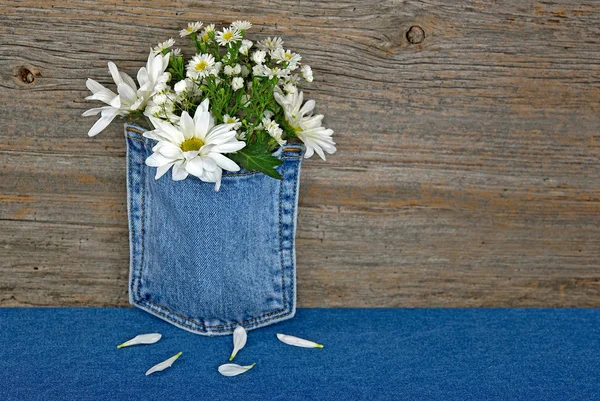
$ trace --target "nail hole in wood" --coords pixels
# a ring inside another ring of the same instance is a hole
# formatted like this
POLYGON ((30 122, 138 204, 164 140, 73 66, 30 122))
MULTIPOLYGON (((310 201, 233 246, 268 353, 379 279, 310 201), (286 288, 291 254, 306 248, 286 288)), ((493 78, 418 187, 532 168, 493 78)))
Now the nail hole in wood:
POLYGON ((409 43, 413 44, 417 44, 422 43, 425 37, 425 33, 424 30, 420 27, 415 25, 410 27, 406 34, 406 37, 409 43))

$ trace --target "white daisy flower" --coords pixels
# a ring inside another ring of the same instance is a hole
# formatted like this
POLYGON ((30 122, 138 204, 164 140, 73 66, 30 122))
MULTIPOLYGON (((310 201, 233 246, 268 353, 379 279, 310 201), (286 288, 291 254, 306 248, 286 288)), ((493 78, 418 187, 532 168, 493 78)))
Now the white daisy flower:
POLYGON ((259 51, 255 51, 252 56, 252 60, 257 64, 259 65, 263 64, 266 58, 267 53, 266 52, 262 50, 257 50, 259 51))
POLYGON ((310 158, 315 152, 325 161, 324 151, 332 155, 336 150, 335 143, 332 138, 333 130, 322 127, 322 123, 323 115, 312 115, 315 104, 314 100, 310 100, 303 104, 303 92, 290 94, 283 96, 280 89, 276 86, 274 94, 275 99, 282 107, 284 111, 286 122, 295 130, 296 134, 306 146, 305 158, 310 158))
POLYGON ((313 74, 312 70, 310 66, 305 64, 301 68, 301 74, 304 79, 308 82, 312 82, 313 80, 313 74))
POLYGON ((234 43, 242 39, 242 36, 238 30, 234 28, 224 28, 223 31, 218 33, 216 37, 217 43, 222 46, 226 46, 231 43, 234 43))
POLYGON ((175 39, 171 38, 159 44, 151 50, 156 55, 163 52, 163 50, 166 50, 170 48, 175 44, 175 39))
POLYGON ((241 131, 243 132, 239 132, 236 134, 236 138, 241 141, 245 141, 247 136, 247 132, 245 131, 241 131))
POLYGON ((226 124, 234 124, 233 127, 234 130, 240 129, 241 125, 240 119, 234 116, 229 116, 228 114, 224 114, 226 115, 223 115, 223 123, 226 124))
POLYGON ((245 31, 251 28, 252 26, 251 22, 247 21, 243 21, 237 20, 239 21, 234 21, 231 25, 233 28, 239 31, 245 31))
POLYGON ((198 79, 203 78, 209 75, 213 69, 215 65, 215 60, 213 56, 209 54, 198 54, 192 58, 188 64, 187 69, 187 74, 188 78, 194 79, 198 79))
POLYGON ((236 139, 236 132, 233 128, 234 124, 225 124, 215 125, 214 118, 209 111, 209 100, 207 99, 198 106, 193 118, 185 111, 181 114, 180 123, 176 126, 156 118, 149 117, 156 130, 144 132, 143 136, 159 141, 152 149, 154 153, 146 159, 146 164, 151 167, 157 167, 156 180, 172 168, 172 178, 176 181, 186 179, 190 174, 206 182, 215 182, 215 191, 219 190, 223 170, 237 171, 241 168, 224 154, 238 151, 244 147, 245 143, 236 139))
POLYGON ((202 28, 203 24, 202 22, 195 22, 191 23, 188 23, 188 24, 187 28, 183 29, 179 32, 181 38, 182 37, 188 36, 193 33, 197 32, 202 28))
POLYGON ((288 63, 288 67, 292 70, 296 69, 298 63, 302 58, 299 54, 291 52, 290 50, 285 50, 282 48, 278 48, 271 53, 271 57, 279 64, 284 63, 284 62, 288 63))
POLYGON ((128 115, 131 111, 143 110, 152 96, 163 89, 170 77, 169 73, 165 72, 169 62, 169 54, 164 55, 160 54, 156 55, 150 53, 147 62, 146 67, 142 67, 138 72, 137 77, 140 88, 138 89, 135 82, 128 74, 118 71, 117 67, 113 62, 108 63, 109 70, 117 87, 117 94, 92 79, 88 79, 86 85, 93 94, 85 100, 99 100, 108 105, 84 111, 83 116, 88 116, 101 114, 101 118, 96 122, 88 132, 88 136, 95 136, 106 128, 115 117, 128 115))
POLYGON ((176 48, 171 51, 171 56, 173 57, 177 57, 181 56, 182 53, 180 48, 176 48))
POLYGON ((239 53, 243 55, 247 55, 249 50, 253 45, 253 42, 249 40, 244 39, 243 41, 242 39, 242 44, 239 49, 239 53))
POLYGON ((260 41, 257 42, 257 47, 261 50, 268 52, 270 52, 283 47, 283 41, 281 38, 277 37, 272 38, 268 37, 267 39, 260 41))
POLYGON ((242 88, 244 84, 243 78, 239 77, 235 77, 232 81, 232 87, 234 91, 236 91, 242 88))

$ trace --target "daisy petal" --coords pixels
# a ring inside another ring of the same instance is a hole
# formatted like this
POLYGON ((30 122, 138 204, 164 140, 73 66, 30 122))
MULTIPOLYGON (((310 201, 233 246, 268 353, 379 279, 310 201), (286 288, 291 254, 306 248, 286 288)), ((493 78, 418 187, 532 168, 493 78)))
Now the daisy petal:
POLYGON ((123 82, 135 90, 137 87, 133 79, 127 74, 123 72, 120 72, 119 74, 123 82))
POLYGON ((185 168, 188 173, 197 177, 202 177, 204 172, 202 159, 198 157, 194 157, 186 162, 185 168))
POLYGON ((180 127, 183 133, 185 139, 189 139, 193 137, 195 133, 195 130, 194 121, 187 112, 188 111, 184 111, 181 116, 180 121, 180 127))
POLYGON ((150 334, 142 334, 137 336, 132 339, 125 342, 117 346, 117 348, 121 348, 141 344, 153 344, 159 341, 163 336, 159 333, 152 333, 150 334))
POLYGON ((295 346, 299 347, 312 348, 323 348, 323 345, 307 340, 292 336, 288 335, 281 334, 277 333, 277 338, 282 342, 286 344, 295 346))
POLYGON ((214 146, 212 149, 213 152, 224 153, 228 153, 235 152, 245 147, 245 142, 237 141, 233 141, 235 142, 231 142, 219 145, 214 146))
POLYGON ((122 83, 122 79, 120 75, 117 67, 113 62, 109 62, 108 64, 109 70, 114 81, 117 85, 121 84, 122 83))
POLYGON ((160 371, 162 371, 172 366, 172 365, 182 354, 182 352, 179 352, 179 353, 168 359, 150 368, 145 374, 147 376, 153 373, 160 371))
POLYGON ((226 364, 219 366, 218 371, 224 376, 236 376, 240 374, 244 373, 253 368, 256 364, 256 363, 251 364, 253 365, 242 366, 235 364, 226 364))
POLYGON ((175 163, 169 163, 158 167, 157 170, 155 177, 155 180, 157 180, 163 176, 173 165, 175 163))
POLYGON ((103 110, 101 118, 91 127, 88 133, 89 136, 92 137, 96 135, 105 129, 116 116, 117 110, 110 108, 112 109, 103 110))
POLYGON ((232 353, 228 361, 232 361, 240 350, 245 346, 247 339, 247 334, 245 330, 242 326, 238 326, 234 331, 233 336, 233 340, 234 348, 232 353))
POLYGON ((211 152, 208 156, 214 160, 218 166, 225 170, 232 171, 239 171, 240 167, 234 162, 230 159, 226 157, 219 153, 211 152))
POLYGON ((105 87, 96 81, 90 78, 88 78, 86 82, 86 87, 94 94, 98 92, 106 89, 105 87))
POLYGON ((173 180, 176 181, 180 181, 185 179, 189 175, 188 173, 183 166, 183 161, 179 161, 181 162, 177 162, 173 165, 172 176, 173 180))

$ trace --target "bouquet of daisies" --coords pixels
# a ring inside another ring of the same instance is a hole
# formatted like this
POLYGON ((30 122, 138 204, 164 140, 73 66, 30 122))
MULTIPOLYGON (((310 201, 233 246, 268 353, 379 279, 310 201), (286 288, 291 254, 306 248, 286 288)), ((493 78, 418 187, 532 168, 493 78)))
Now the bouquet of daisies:
POLYGON ((85 99, 102 101, 107 105, 86 111, 83 115, 102 115, 87 134, 94 136, 103 130, 117 116, 134 119, 145 118, 153 129, 144 133, 145 137, 157 141, 146 161, 146 165, 157 168, 156 180, 172 169, 172 180, 182 180, 191 175, 203 181, 215 183, 215 190, 219 189, 223 170, 238 171, 241 167, 249 171, 258 171, 274 178, 281 178, 275 167, 282 163, 273 153, 280 147, 297 138, 305 144, 307 158, 316 153, 324 160, 326 153, 333 154, 336 150, 332 137, 333 131, 322 126, 323 115, 314 114, 315 100, 304 101, 302 92, 297 89, 300 81, 313 82, 311 66, 302 63, 300 55, 284 48, 281 38, 268 38, 254 43, 244 37, 253 24, 247 21, 237 21, 217 32, 213 24, 203 27, 201 22, 191 23, 179 33, 182 38, 188 38, 195 50, 195 55, 186 61, 180 49, 174 49, 175 39, 170 39, 151 49, 146 66, 137 72, 137 83, 127 74, 119 71, 114 63, 108 62, 109 70, 117 88, 117 94, 90 78, 85 84, 93 94, 85 99))

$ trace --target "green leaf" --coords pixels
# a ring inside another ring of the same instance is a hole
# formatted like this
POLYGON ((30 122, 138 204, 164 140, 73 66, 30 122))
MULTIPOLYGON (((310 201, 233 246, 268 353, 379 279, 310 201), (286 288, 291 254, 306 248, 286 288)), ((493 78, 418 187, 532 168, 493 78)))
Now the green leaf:
POLYGON ((274 168, 282 163, 282 161, 276 157, 272 156, 261 144, 255 142, 236 152, 228 155, 229 158, 238 163, 244 168, 249 171, 259 171, 273 178, 282 179, 281 175, 274 168))

